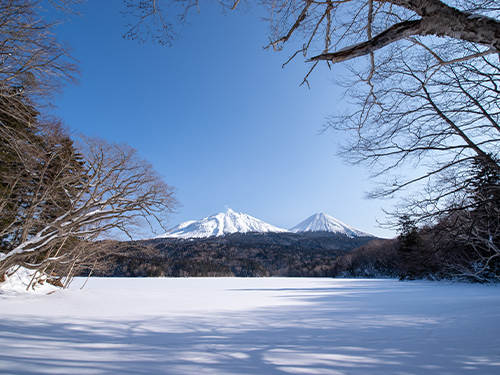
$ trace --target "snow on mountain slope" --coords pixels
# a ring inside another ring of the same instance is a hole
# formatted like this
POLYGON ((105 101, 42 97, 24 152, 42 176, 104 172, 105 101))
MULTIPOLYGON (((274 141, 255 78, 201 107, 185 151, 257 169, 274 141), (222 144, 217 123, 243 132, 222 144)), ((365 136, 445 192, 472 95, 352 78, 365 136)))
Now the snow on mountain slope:
POLYGON ((237 213, 230 209, 225 213, 220 213, 206 217, 198 221, 190 221, 182 223, 174 227, 165 233, 155 238, 202 238, 214 236, 220 236, 237 232, 241 233, 254 232, 288 232, 286 229, 279 228, 243 213, 237 213))
POLYGON ((348 237, 373 236, 367 233, 363 232, 340 221, 336 219, 329 215, 322 213, 318 213, 311 216, 305 220, 289 230, 294 233, 303 232, 313 232, 320 231, 338 233, 347 235, 348 237))

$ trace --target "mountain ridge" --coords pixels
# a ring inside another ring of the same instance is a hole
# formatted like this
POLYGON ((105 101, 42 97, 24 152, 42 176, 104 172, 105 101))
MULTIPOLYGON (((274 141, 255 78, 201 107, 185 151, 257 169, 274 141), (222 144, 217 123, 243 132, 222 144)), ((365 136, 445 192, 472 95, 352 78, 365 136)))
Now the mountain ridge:
POLYGON ((220 213, 209 216, 197 221, 189 221, 181 223, 168 231, 164 234, 154 238, 195 238, 218 237, 234 233, 239 233, 260 232, 258 233, 274 232, 278 233, 283 232, 289 232, 285 229, 279 228, 244 213, 236 213, 231 209, 227 209, 226 213, 220 213))
POLYGON ((267 233, 294 233, 317 232, 324 232, 345 235, 350 238, 361 237, 376 237, 372 235, 357 229, 342 222, 329 215, 322 213, 318 213, 311 216, 302 222, 288 230, 274 226, 247 214, 234 212, 231 208, 224 213, 214 214, 197 221, 186 221, 175 226, 163 234, 155 237, 155 239, 168 238, 191 239, 199 238, 220 237, 237 233, 258 233, 262 234, 267 233))
POLYGON ((296 233, 303 232, 328 232, 344 234, 350 237, 374 237, 374 236, 344 223, 341 221, 325 213, 316 213, 290 229, 290 232, 296 233))

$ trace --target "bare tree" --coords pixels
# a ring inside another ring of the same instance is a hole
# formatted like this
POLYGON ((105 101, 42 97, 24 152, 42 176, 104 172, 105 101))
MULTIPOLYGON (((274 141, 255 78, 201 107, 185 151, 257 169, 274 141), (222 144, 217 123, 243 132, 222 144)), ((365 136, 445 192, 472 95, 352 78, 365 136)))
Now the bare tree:
MULTIPOLYGON (((47 151, 47 147, 41 147, 37 154, 33 148, 44 143, 43 138, 47 133, 38 126, 41 111, 67 83, 76 83, 77 68, 69 53, 69 46, 59 43, 53 32, 56 22, 47 22, 40 13, 46 2, 39 0, 8 0, 0 3, 0 33, 2 40, 0 47, 0 140, 2 148, 0 173, 2 173, 0 184, 1 201, 0 206, 3 221, 9 221, 7 212, 15 215, 16 205, 12 206, 12 201, 4 199, 13 194, 21 194, 20 185, 25 185, 30 177, 24 173, 29 170, 34 174, 35 168, 26 164, 36 164, 37 157, 47 151), (26 160, 22 153, 30 149, 27 153, 33 156, 33 160, 26 160), (21 168, 17 174, 9 174, 17 167, 21 168), (6 202, 10 202, 10 208, 5 206, 6 202)), ((79 0, 50 0, 49 3, 59 9, 69 11, 69 7, 79 0)))
POLYGON ((12 266, 23 266, 37 271, 33 282, 44 274, 54 274, 59 279, 65 275, 65 286, 80 265, 95 264, 98 257, 106 253, 104 242, 95 242, 118 232, 125 233, 130 239, 136 229, 158 222, 160 226, 176 206, 173 189, 165 183, 149 163, 138 157, 135 150, 125 145, 117 145, 95 138, 80 137, 77 149, 60 120, 41 115, 42 110, 65 85, 76 83, 77 68, 69 53, 69 46, 59 43, 53 31, 59 20, 49 21, 40 14, 48 4, 64 12, 72 12, 72 6, 81 0, 7 0, 0 5, 0 33, 2 40, 0 47, 0 274, 18 269, 12 266))
MULTIPOLYGON (((263 0, 271 27, 269 48, 280 50, 294 37, 303 41, 302 46, 290 59, 303 55, 312 65, 303 82, 320 62, 336 63, 359 59, 349 66, 354 78, 346 82, 344 77, 337 80, 354 100, 354 105, 345 112, 331 115, 326 126, 346 132, 348 139, 341 152, 349 163, 367 165, 382 184, 369 196, 377 198, 390 197, 410 190, 393 213, 393 224, 403 217, 427 226, 438 225, 476 251, 466 251, 466 265, 477 264, 477 277, 498 260, 497 225, 484 226, 478 218, 478 207, 487 207, 489 196, 470 197, 475 177, 470 168, 478 160, 493 171, 500 172, 498 159, 500 147, 500 70, 500 6, 496 0, 456 0, 448 2, 437 0, 380 0, 314 1, 263 0)), ((221 2, 223 10, 232 9, 243 4, 237 1, 221 2)), ((182 2, 186 10, 200 8, 197 2, 182 2)), ((162 5, 154 1, 141 1, 149 4, 162 5)), ((177 19, 184 21, 186 13, 177 19)), ((165 15, 157 12, 159 18, 165 15)))
MULTIPOLYGON (((306 57, 312 55, 309 60, 314 62, 313 69, 320 60, 335 63, 369 55, 374 69, 374 52, 403 40, 427 36, 442 37, 449 40, 464 41, 477 45, 484 46, 488 53, 498 53, 500 49, 500 22, 495 17, 500 8, 495 0, 483 0, 479 1, 461 0, 454 1, 452 6, 440 0, 349 0, 335 1, 331 0, 319 1, 264 0, 256 4, 247 0, 218 0, 222 12, 261 4, 266 9, 267 15, 264 19, 270 23, 270 41, 267 47, 279 51, 294 35, 303 41, 302 46, 292 57, 302 54, 306 57)), ((162 0, 125 0, 126 8, 124 14, 128 20, 128 30, 124 37, 142 41, 149 39, 164 44, 169 44, 177 38, 179 26, 185 23, 190 13, 202 11, 203 5, 199 0, 184 0, 177 2, 162 0)))
MULTIPOLYGON (((294 35, 304 41, 302 48, 291 57, 321 53, 310 58, 312 71, 318 62, 336 63, 364 56, 368 58, 366 65, 358 64, 352 69, 354 80, 339 82, 356 101, 354 108, 346 113, 331 116, 327 126, 346 132, 350 138, 342 153, 350 163, 368 165, 375 176, 384 177, 385 187, 374 192, 373 197, 391 196, 414 183, 423 183, 420 191, 430 196, 421 196, 405 206, 429 213, 452 195, 455 187, 462 185, 469 176, 462 173, 476 157, 482 158, 494 168, 500 168, 492 157, 498 148, 498 55, 500 51, 500 8, 494 0, 473 1, 457 0, 452 6, 438 0, 357 0, 316 2, 280 0, 261 2, 266 7, 271 30, 269 47, 280 50, 294 35), (409 165, 412 170, 418 168, 420 175, 405 173, 409 165)), ((168 1, 126 1, 130 11, 127 15, 141 22, 152 17, 165 20, 169 16, 182 22, 191 10, 201 10, 199 1, 185 1, 178 3, 180 8, 167 8, 168 1)), ((237 0, 220 2, 223 11, 249 5, 237 0)), ((166 39, 171 34, 174 23, 170 22, 167 27, 158 29, 166 39)), ((161 36, 152 32, 141 35, 145 38, 161 36)))
MULTIPOLYGON (((14 96, 21 91, 29 98, 39 106, 50 101, 53 96, 59 93, 65 85, 77 83, 77 67, 70 55, 70 47, 58 41, 53 31, 58 21, 47 21, 41 14, 45 2, 40 0, 9 0, 1 2, 0 9, 0 34, 2 38, 0 49, 0 94, 5 100, 14 96)), ((59 8, 67 8, 78 1, 61 0, 63 1, 49 1, 59 8)), ((9 107, 4 106, 3 110, 9 107)))
MULTIPOLYGON (((500 73, 498 63, 493 56, 483 56, 476 60, 441 66, 433 57, 424 53, 419 56, 415 55, 411 65, 384 64, 373 79, 374 87, 369 87, 364 91, 357 93, 358 105, 353 112, 330 117, 329 126, 348 132, 352 136, 343 151, 345 156, 353 163, 367 163, 376 176, 386 176, 390 171, 394 172, 393 179, 384 180, 384 186, 372 195, 376 197, 390 196, 410 185, 418 182, 426 184, 421 189, 424 195, 430 193, 425 187, 433 179, 432 188, 441 201, 447 198, 460 186, 467 187, 467 181, 471 176, 466 173, 472 161, 479 158, 496 170, 500 170, 495 158, 500 140, 497 81, 500 73), (422 164, 421 173, 405 173, 409 167, 413 171, 422 164), (447 193, 442 189, 450 189, 447 193)), ((424 200, 431 205, 436 204, 436 195, 424 200)), ((404 55, 404 51, 394 51, 393 58, 398 59, 398 53, 404 55)))
MULTIPOLYGON (((353 71, 355 83, 349 82, 348 91, 358 102, 351 112, 331 117, 328 126, 348 132, 351 137, 343 153, 350 162, 370 165, 374 175, 384 178, 385 186, 373 193, 375 197, 391 196, 412 185, 421 184, 417 193, 403 202, 404 213, 422 220, 440 218, 457 210, 471 209, 467 193, 472 177, 467 171, 472 162, 478 158, 495 170, 500 170, 497 160, 499 127, 498 122, 498 55, 500 51, 500 8, 495 0, 457 0, 450 3, 437 0, 352 0, 315 2, 307 0, 295 1, 286 0, 272 1, 264 0, 261 4, 267 8, 271 31, 268 47, 279 51, 294 36, 303 39, 302 47, 292 55, 291 60, 301 54, 313 64, 304 81, 319 62, 336 63, 366 57, 366 65, 356 65, 353 71), (417 173, 407 173, 408 166, 417 173)), ((176 38, 176 23, 184 23, 189 13, 201 11, 200 1, 186 0, 178 2, 163 0, 127 0, 125 15, 131 22, 126 36, 141 41, 150 39, 166 45, 176 38)), ((29 73, 37 70, 35 65, 32 70, 14 69, 10 75, 27 87, 34 81, 29 73)), ((248 1, 226 0, 218 2, 224 11, 251 5, 248 1)), ((16 6, 25 2, 11 1, 16 6)), ((18 86, 9 83, 8 89, 18 86)), ((32 0, 31 5, 40 3, 32 0)), ((54 82, 65 81, 58 78, 54 82)))
MULTIPOLYGON (((83 173, 67 173, 63 163, 57 163, 60 167, 55 171, 48 168, 52 159, 47 161, 44 173, 50 173, 50 178, 37 178, 39 185, 38 190, 42 193, 28 205, 27 210, 35 213, 22 220, 23 234, 15 247, 8 252, 0 253, 0 272, 4 272, 13 266, 19 265, 32 269, 44 271, 59 264, 70 265, 68 273, 71 274, 75 265, 86 261, 95 249, 94 241, 105 238, 117 231, 124 233, 131 239, 135 229, 150 225, 155 221, 161 225, 176 206, 173 188, 167 185, 149 163, 138 156, 135 150, 125 145, 118 145, 95 138, 82 137, 77 148, 82 162, 83 173), (49 201, 58 206, 57 215, 43 215, 43 208, 49 201), (62 205, 61 193, 67 196, 66 204, 62 205)), ((8 231, 16 226, 7 226, 2 235, 9 237, 8 231)), ((70 162, 73 158, 69 158, 62 161, 70 162)))
POLYGON ((56 199, 56 191, 50 182, 61 176, 61 172, 68 172, 69 162, 74 168, 78 163, 63 153, 72 153, 71 143, 59 121, 51 119, 47 121, 40 119, 40 110, 50 103, 66 84, 76 83, 77 68, 69 53, 69 46, 59 43, 53 32, 56 22, 48 21, 42 17, 41 12, 48 3, 60 10, 67 11, 79 0, 7 0, 0 3, 0 34, 2 39, 0 45, 0 239, 1 256, 10 251, 33 235, 39 229, 42 222, 57 214, 67 204, 67 199, 56 199))

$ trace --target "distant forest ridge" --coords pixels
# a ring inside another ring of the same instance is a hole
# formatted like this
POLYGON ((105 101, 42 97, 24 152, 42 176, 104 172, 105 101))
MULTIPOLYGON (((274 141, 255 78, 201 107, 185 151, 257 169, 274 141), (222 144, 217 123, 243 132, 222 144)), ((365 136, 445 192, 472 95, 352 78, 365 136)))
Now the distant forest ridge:
MULTIPOLYGON (((220 237, 212 237, 200 239, 174 239, 170 238, 128 242, 116 242, 110 247, 112 252, 92 274, 98 276, 127 277, 261 277, 271 276, 292 277, 396 277, 396 240, 375 239, 371 237, 359 237, 351 238, 346 235, 326 232, 304 232, 302 233, 236 233, 220 237), (377 256, 368 262, 357 262, 366 251, 377 256)), ((89 269, 81 271, 81 276, 88 275, 89 269)))

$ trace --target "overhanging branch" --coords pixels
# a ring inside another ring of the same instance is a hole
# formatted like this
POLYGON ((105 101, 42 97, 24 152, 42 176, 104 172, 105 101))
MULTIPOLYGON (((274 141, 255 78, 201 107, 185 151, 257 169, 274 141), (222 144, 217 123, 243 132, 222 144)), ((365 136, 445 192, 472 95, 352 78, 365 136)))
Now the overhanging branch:
POLYGON ((311 58, 309 61, 313 62, 314 61, 327 60, 336 63, 367 55, 394 42, 411 36, 420 34, 421 30, 421 20, 400 22, 367 41, 344 48, 336 52, 330 53, 325 53, 311 58))

